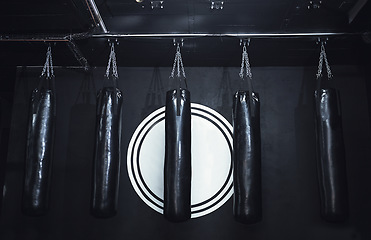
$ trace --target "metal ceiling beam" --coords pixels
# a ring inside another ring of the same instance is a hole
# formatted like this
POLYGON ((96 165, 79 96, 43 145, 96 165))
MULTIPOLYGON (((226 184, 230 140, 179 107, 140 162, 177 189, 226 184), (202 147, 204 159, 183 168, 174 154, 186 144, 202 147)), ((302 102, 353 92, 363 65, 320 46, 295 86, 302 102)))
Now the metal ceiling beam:
MULTIPOLYGON (((78 47, 75 43, 74 40, 71 35, 67 36, 62 35, 52 36, 38 35, 40 36, 34 35, 29 36, 19 35, 6 35, 4 36, 0 36, 0 42, 65 42, 70 50, 73 54, 76 59, 82 66, 86 71, 90 68, 89 64, 87 60, 83 55, 78 47)), ((75 39, 81 39, 81 36, 86 36, 83 34, 77 34, 75 39)))
POLYGON ((108 33, 108 31, 102 18, 94 0, 85 0, 85 1, 87 4, 89 11, 92 16, 92 18, 96 26, 100 27, 104 33, 108 33), (98 23, 95 21, 96 19, 98 22, 98 23))
POLYGON ((358 0, 353 7, 349 12, 348 14, 349 18, 349 23, 352 23, 353 21, 368 1, 369 0, 358 0))
POLYGON ((44 36, 11 36, 8 35, 4 36, 0 36, 0 41, 5 42, 68 42, 69 40, 64 37, 60 37, 44 36))

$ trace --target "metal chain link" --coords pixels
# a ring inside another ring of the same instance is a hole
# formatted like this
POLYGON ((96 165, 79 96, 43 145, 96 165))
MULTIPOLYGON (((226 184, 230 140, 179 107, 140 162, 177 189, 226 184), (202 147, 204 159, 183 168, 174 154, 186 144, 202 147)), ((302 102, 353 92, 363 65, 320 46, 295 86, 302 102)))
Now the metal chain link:
POLYGON ((112 77, 116 79, 119 78, 118 73, 117 67, 116 56, 114 48, 114 44, 112 42, 111 47, 111 49, 108 62, 105 76, 106 76, 108 79, 110 75, 111 63, 112 61, 112 77))
POLYGON ((115 78, 119 78, 118 73, 117 64, 115 51, 113 46, 115 45, 113 43, 112 45, 112 60, 113 68, 112 66, 113 71, 113 75, 115 78))
POLYGON ((321 50, 320 54, 318 67, 316 76, 318 80, 322 75, 323 61, 323 57, 322 48, 321 46, 321 50))
POLYGON ((177 51, 174 59, 173 67, 170 75, 170 78, 174 78, 175 69, 177 64, 177 58, 178 60, 177 55, 177 51))
POLYGON ((182 60, 182 57, 180 51, 180 46, 179 48, 179 58, 178 56, 179 59, 182 72, 183 77, 186 78, 185 71, 182 60))
POLYGON ((54 71, 52 57, 51 47, 49 45, 49 50, 48 48, 49 52, 49 59, 50 67, 51 77, 54 77, 54 71))
POLYGON ((48 79, 52 79, 50 78, 54 77, 54 71, 53 67, 52 58, 51 46, 48 46, 47 52, 46 55, 46 60, 40 77, 45 76, 47 80, 48 79))
POLYGON ((177 65, 177 76, 179 79, 180 75, 180 62, 179 58, 180 48, 178 45, 176 53, 177 65))
POLYGON ((324 44, 325 43, 321 42, 321 50, 320 55, 318 68, 317 73, 316 75, 317 79, 321 77, 322 77, 323 61, 324 59, 325 63, 327 72, 327 74, 328 79, 331 79, 333 76, 330 67, 327 57, 325 49, 324 44))
POLYGON ((239 75, 242 80, 244 76, 244 69, 246 72, 246 77, 252 78, 252 73, 247 50, 246 43, 244 43, 243 47, 242 58, 240 71, 239 75))
POLYGON ((321 47, 321 51, 323 48, 323 57, 325 61, 326 68, 328 77, 328 79, 331 79, 333 77, 330 67, 327 57, 324 45, 322 42, 321 47))
POLYGON ((185 79, 186 77, 185 72, 182 60, 181 52, 180 51, 180 47, 178 43, 177 46, 177 47, 174 61, 172 70, 170 76, 170 78, 174 78, 175 70, 176 69, 177 69, 177 73, 176 77, 180 78, 182 74, 185 79))

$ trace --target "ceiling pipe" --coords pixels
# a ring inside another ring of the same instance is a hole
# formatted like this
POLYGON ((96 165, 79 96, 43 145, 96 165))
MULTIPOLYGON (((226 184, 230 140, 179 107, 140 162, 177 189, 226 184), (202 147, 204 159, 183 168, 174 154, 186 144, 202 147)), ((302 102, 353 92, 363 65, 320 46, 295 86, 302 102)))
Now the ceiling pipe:
POLYGON ((362 9, 368 1, 369 0, 358 0, 353 7, 348 13, 349 19, 349 23, 352 23, 362 9))
POLYGON ((0 36, 0 41, 7 42, 67 42, 70 40, 65 37, 39 36, 15 36, 7 35, 5 36, 0 36))
POLYGON ((94 38, 179 38, 200 37, 227 37, 250 38, 291 38, 314 37, 325 37, 336 36, 355 35, 359 35, 363 33, 331 32, 322 32, 320 33, 308 32, 306 33, 180 33, 146 34, 147 33, 141 34, 126 34, 118 33, 114 34, 112 33, 92 34, 91 37, 94 38))
POLYGON ((95 23, 95 19, 99 20, 97 21, 99 22, 95 24, 98 26, 102 29, 103 33, 108 33, 108 31, 106 27, 98 9, 94 0, 84 0, 88 2, 87 3, 89 10, 92 15, 92 17, 95 23))
POLYGON ((87 32, 83 33, 79 33, 66 35, 49 36, 41 35, 6 35, 0 36, 0 41, 19 42, 30 42, 34 41, 43 42, 59 42, 57 41, 65 42, 93 38, 151 38, 155 39, 168 38, 183 38, 216 37, 226 37, 249 38, 295 38, 316 37, 347 36, 355 36, 365 34, 361 32, 324 32, 288 33, 175 33, 145 34, 134 34, 112 33, 100 33, 94 34, 87 32))
POLYGON ((353 36, 365 34, 360 32, 328 32, 316 33, 312 32, 302 33, 171 33, 149 34, 130 34, 114 33, 116 34, 109 33, 93 34, 84 32, 86 33, 80 33, 65 35, 66 36, 58 35, 59 36, 31 35, 27 36, 23 35, 6 35, 0 36, 0 41, 21 42, 59 42, 57 41, 65 42, 93 38, 160 38, 176 38, 209 37, 226 37, 249 38, 294 38, 317 37, 346 36, 353 36))
POLYGON ((23 35, 10 35, 0 36, 0 41, 7 42, 66 42, 77 61, 87 70, 90 68, 88 61, 83 55, 73 40, 78 40, 92 38, 160 38, 181 38, 204 37, 235 37, 243 39, 250 38, 295 38, 314 37, 319 38, 323 37, 340 36, 361 35, 365 33, 330 32, 314 33, 310 32, 304 33, 228 33, 224 34, 196 33, 176 33, 166 34, 168 33, 160 34, 125 34, 119 33, 113 34, 109 33, 93 34, 86 32, 78 33, 66 35, 44 36, 46 35, 31 35, 27 36, 23 35))

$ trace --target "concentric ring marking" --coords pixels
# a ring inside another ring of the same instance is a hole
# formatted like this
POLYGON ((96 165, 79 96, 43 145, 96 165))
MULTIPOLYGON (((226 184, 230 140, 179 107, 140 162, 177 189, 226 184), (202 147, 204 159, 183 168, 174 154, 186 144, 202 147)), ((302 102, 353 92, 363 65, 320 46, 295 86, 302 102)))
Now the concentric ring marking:
MULTIPOLYGON (((232 127, 228 121, 221 115, 212 109, 199 104, 191 103, 192 145, 191 144, 192 159, 191 218, 203 216, 214 211, 220 207, 232 196, 233 192, 232 159, 231 161, 232 149, 232 127)), ((153 112, 142 121, 137 128, 134 133, 129 144, 127 156, 127 166, 129 178, 135 191, 142 200, 150 207, 160 213, 163 213, 163 171, 165 140, 165 133, 164 129, 165 123, 165 106, 153 112)))

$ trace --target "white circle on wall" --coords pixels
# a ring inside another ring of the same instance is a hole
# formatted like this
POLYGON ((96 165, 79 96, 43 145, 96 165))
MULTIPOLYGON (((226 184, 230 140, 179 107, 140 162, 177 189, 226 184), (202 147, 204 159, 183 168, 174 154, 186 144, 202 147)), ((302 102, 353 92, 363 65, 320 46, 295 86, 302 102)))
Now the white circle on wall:
MULTIPOLYGON (((194 218, 206 215, 214 211, 220 207, 232 196, 233 192, 232 155, 232 126, 223 116, 214 110, 201 104, 191 103, 191 158, 192 169, 191 192, 191 217, 194 218)), ((163 210, 164 178, 165 138, 165 106, 153 112, 142 121, 135 131, 129 143, 127 155, 127 167, 129 178, 134 189, 138 195, 149 207, 162 214, 163 210)))

